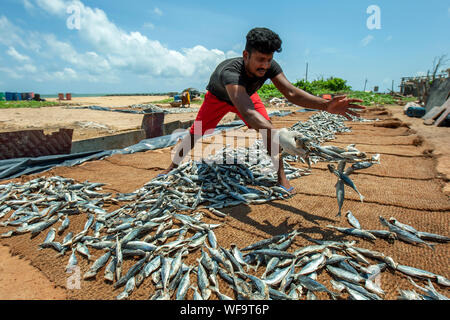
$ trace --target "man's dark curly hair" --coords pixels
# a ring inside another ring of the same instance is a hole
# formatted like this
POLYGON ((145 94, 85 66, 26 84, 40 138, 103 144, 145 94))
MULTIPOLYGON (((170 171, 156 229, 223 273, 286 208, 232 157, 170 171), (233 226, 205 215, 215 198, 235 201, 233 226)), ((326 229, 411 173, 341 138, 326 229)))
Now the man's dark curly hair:
POLYGON ((278 35, 274 32, 269 29, 265 28, 254 28, 248 32, 246 38, 247 40, 245 50, 249 52, 250 54, 255 50, 262 53, 267 54, 278 52, 282 51, 281 45, 282 41, 278 35))

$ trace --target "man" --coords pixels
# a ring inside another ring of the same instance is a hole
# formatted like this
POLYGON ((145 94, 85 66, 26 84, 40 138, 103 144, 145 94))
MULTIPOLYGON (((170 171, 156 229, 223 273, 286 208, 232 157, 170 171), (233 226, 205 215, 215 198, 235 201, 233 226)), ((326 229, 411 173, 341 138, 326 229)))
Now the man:
MULTIPOLYGON (((312 108, 346 116, 346 113, 357 115, 347 108, 365 109, 352 103, 363 100, 348 99, 344 96, 336 97, 329 101, 310 94, 292 85, 285 76, 280 66, 273 58, 274 52, 281 52, 282 41, 277 34, 266 28, 253 28, 246 36, 247 41, 243 57, 228 59, 219 64, 210 79, 204 101, 188 134, 175 151, 178 155, 180 160, 193 148, 196 141, 204 135, 207 130, 214 129, 223 117, 229 112, 234 112, 242 119, 247 126, 260 132, 263 136, 268 153, 272 155, 272 145, 277 148, 274 153, 278 156, 272 156, 272 163, 277 164, 278 184, 290 193, 294 193, 293 188, 286 177, 280 152, 281 150, 275 140, 276 131, 257 92, 268 78, 291 103, 308 108, 312 108)), ((174 161, 162 174, 166 174, 179 165, 174 161)))

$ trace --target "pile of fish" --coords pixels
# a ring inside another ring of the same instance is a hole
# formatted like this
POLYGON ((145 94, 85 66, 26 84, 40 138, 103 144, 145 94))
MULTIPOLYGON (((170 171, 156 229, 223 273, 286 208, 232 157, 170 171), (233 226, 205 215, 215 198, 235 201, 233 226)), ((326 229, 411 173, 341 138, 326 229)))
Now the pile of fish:
POLYGON ((190 108, 192 107, 186 108, 164 108, 151 104, 137 104, 129 106, 134 109, 142 109, 147 113, 168 113, 172 114, 179 113, 189 113, 198 112, 199 108, 190 108))
MULTIPOLYGON (((336 133, 351 132, 351 128, 346 126, 344 121, 348 121, 345 116, 328 113, 324 110, 313 115, 305 122, 300 121, 293 125, 289 130, 299 133, 301 137, 298 142, 302 149, 306 151, 306 157, 288 155, 284 158, 289 161, 295 161, 300 160, 311 167, 311 162, 316 163, 320 161, 335 162, 342 160, 353 162, 362 161, 367 159, 366 153, 359 151, 353 143, 345 148, 330 145, 328 146, 322 146, 321 143, 336 139, 336 133)), ((352 116, 352 121, 364 122, 369 120, 363 118, 352 116)))
POLYGON ((314 114, 305 122, 300 121, 294 124, 290 129, 301 133, 307 138, 313 142, 318 143, 335 139, 335 134, 338 133, 351 132, 351 128, 345 125, 344 121, 347 121, 347 118, 341 115, 333 114, 329 113, 325 111, 321 111, 314 114))
POLYGON ((388 228, 388 230, 368 230, 362 229, 360 224, 351 211, 350 210, 346 212, 346 217, 349 223, 354 228, 346 228, 329 225, 327 227, 334 229, 342 233, 353 236, 362 238, 366 240, 374 240, 378 238, 388 240, 391 244, 396 240, 398 240, 415 245, 424 245, 434 250, 435 244, 430 244, 424 240, 442 243, 446 243, 450 242, 450 238, 442 235, 427 232, 419 231, 408 225, 400 222, 392 216, 387 220, 381 216, 379 216, 380 223, 384 226, 388 228))
MULTIPOLYGON (((287 191, 277 185, 277 176, 267 152, 262 146, 262 141, 258 140, 249 148, 224 148, 200 162, 192 161, 186 162, 164 176, 157 177, 133 193, 119 195, 119 200, 138 201, 143 198, 148 203, 154 204, 150 209, 155 209, 166 206, 171 209, 178 210, 194 210, 202 205, 210 209, 217 209, 242 204, 259 204, 278 199, 282 199, 290 195, 287 191)), ((308 170, 293 167, 285 160, 284 167, 287 178, 292 179, 311 174, 308 170)), ((218 210, 210 210, 217 214, 218 210)))
POLYGON ((296 107, 296 105, 290 102, 285 98, 279 98, 273 97, 275 98, 270 99, 269 104, 274 107, 296 107))

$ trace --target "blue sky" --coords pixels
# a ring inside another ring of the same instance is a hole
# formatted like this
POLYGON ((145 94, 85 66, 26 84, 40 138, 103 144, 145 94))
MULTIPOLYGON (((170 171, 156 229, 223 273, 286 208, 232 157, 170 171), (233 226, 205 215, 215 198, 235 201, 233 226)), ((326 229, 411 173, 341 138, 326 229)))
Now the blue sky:
POLYGON ((187 87, 195 87, 203 91, 215 66, 226 58, 241 56, 245 43, 245 36, 251 28, 265 26, 277 32, 283 41, 283 51, 274 55, 290 81, 304 78, 307 61, 309 65, 308 80, 333 76, 345 78, 354 90, 363 90, 366 77, 368 90, 379 85, 381 92, 391 88, 393 79, 397 90, 402 76, 425 75, 431 68, 435 57, 444 54, 450 55, 450 2, 442 0, 414 1, 349 0, 343 1, 264 1, 217 1, 85 0, 2 0, 0 12, 0 91, 37 92, 44 94, 53 94, 59 92, 86 93, 131 93, 179 91, 187 87), (371 5, 379 7, 379 28, 368 28, 368 21, 374 23, 375 11, 366 12, 371 5))

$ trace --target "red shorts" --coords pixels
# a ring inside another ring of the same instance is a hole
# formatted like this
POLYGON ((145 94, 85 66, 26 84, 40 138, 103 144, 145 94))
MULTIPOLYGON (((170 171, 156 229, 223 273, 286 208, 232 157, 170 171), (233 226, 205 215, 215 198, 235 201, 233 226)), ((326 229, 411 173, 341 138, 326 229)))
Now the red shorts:
MULTIPOLYGON (((230 112, 236 113, 244 122, 249 128, 251 128, 247 122, 243 118, 237 108, 219 99, 208 91, 205 96, 203 103, 200 108, 194 123, 191 127, 190 130, 191 135, 200 135, 200 123, 201 125, 201 135, 203 136, 208 129, 215 129, 217 125, 226 114, 230 112)), ((250 98, 254 105, 256 111, 260 113, 264 118, 270 121, 270 119, 264 105, 261 100, 258 94, 255 92, 250 98)))

